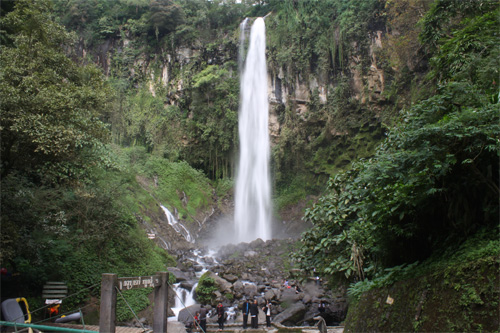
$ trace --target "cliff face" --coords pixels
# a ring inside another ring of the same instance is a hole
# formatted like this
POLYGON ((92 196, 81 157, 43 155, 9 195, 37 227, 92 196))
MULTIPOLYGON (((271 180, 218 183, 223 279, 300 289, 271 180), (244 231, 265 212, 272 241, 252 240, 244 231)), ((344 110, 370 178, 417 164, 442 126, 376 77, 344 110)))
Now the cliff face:
MULTIPOLYGON (((142 80, 146 81, 152 95, 164 97, 166 105, 179 105, 180 100, 186 92, 186 85, 185 78, 189 76, 194 67, 198 67, 203 63, 207 65, 219 65, 229 61, 235 61, 237 53, 237 42, 233 40, 228 44, 222 44, 215 48, 203 46, 179 47, 173 51, 159 50, 155 53, 146 53, 145 48, 126 36, 107 39, 89 49, 81 38, 77 46, 77 55, 82 59, 91 59, 101 67, 107 76, 115 76, 120 71, 131 82, 142 80)), ((337 84, 328 75, 312 73, 302 74, 290 74, 285 66, 276 67, 269 62, 268 71, 268 82, 269 100, 271 105, 269 131, 274 143, 279 142, 281 125, 279 121, 279 107, 292 107, 302 121, 306 121, 306 115, 309 111, 309 104, 313 98, 317 98, 322 105, 326 104, 329 97, 337 84)), ((373 31, 369 37, 370 41, 368 60, 360 52, 349 57, 349 62, 345 72, 353 93, 353 98, 365 107, 380 110, 385 100, 383 94, 385 87, 384 70, 380 68, 375 51, 383 49, 382 37, 383 31, 373 31), (362 62, 369 63, 368 70, 362 70, 362 62)), ((353 49, 357 49, 356 42, 353 42, 353 49)))
MULTIPOLYGON (((337 85, 332 79, 322 73, 316 74, 309 74, 305 77, 299 73, 288 79, 287 69, 283 67, 274 67, 270 63, 268 84, 269 98, 271 103, 269 131, 274 143, 279 142, 281 125, 278 120, 277 110, 280 105, 293 108, 301 121, 307 122, 307 115, 310 110, 308 106, 315 97, 324 106, 337 85)), ((352 90, 352 97, 364 108, 370 109, 380 113, 386 100, 383 94, 385 86, 384 70, 379 67, 376 52, 383 49, 382 37, 383 31, 375 31, 370 34, 369 54, 365 55, 361 52, 350 55, 346 72, 349 84, 352 90), (369 62, 368 70, 362 71, 362 62, 369 62), (367 55, 368 59, 362 59, 367 55)), ((332 134, 337 135, 348 134, 341 130, 333 130, 332 134)), ((354 41, 351 49, 360 51, 354 41)))

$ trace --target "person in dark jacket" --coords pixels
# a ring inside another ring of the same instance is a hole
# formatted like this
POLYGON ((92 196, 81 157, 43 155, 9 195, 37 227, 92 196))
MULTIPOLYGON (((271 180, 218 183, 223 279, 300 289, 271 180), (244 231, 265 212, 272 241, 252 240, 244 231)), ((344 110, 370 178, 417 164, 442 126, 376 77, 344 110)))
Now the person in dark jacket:
POLYGON ((250 307, 251 323, 251 328, 257 329, 258 327, 258 310, 259 312, 258 305, 256 298, 253 303, 252 303, 250 307))
POLYGON ((266 304, 264 308, 263 306, 263 312, 265 313, 266 317, 266 325, 269 329, 271 326, 271 304, 269 300, 266 300, 266 304))
POLYGON ((245 329, 247 328, 248 316, 250 312, 250 302, 249 304, 248 300, 245 300, 243 304, 242 312, 243 314, 243 329, 245 329))
POLYGON ((206 321, 207 311, 203 304, 202 306, 201 304, 200 312, 198 313, 200 314, 199 318, 200 322, 200 326, 202 330, 202 333, 205 333, 206 331, 206 321))
POLYGON ((222 331, 224 328, 225 314, 225 310, 221 302, 220 301, 217 307, 217 313, 218 319, 219 331, 222 331))

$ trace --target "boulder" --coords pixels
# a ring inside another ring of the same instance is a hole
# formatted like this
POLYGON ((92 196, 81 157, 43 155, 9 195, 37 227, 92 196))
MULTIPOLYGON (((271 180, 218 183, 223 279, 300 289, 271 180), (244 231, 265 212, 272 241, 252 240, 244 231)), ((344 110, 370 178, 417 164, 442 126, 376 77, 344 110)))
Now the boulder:
POLYGON ((266 300, 275 300, 279 298, 280 294, 279 290, 277 289, 270 289, 265 292, 264 296, 266 300))
POLYGON ((248 298, 252 298, 258 295, 259 295, 256 285, 248 283, 245 283, 243 287, 243 291, 244 295, 248 298))
POLYGON ((225 274, 224 273, 223 278, 231 283, 235 283, 238 279, 238 277, 232 274, 225 274))
POLYGON ((282 312, 275 316, 273 320, 275 322, 280 323, 286 326, 294 326, 298 322, 302 320, 304 315, 306 311, 306 308, 304 304, 300 302, 293 304, 286 309, 282 312))
POLYGON ((176 277, 176 281, 179 282, 188 280, 188 277, 185 272, 184 272, 178 268, 174 267, 168 267, 167 270, 168 272, 176 277))
POLYGON ((234 292, 239 293, 243 293, 244 287, 243 283, 239 280, 235 282, 234 283, 232 287, 234 291, 234 292))
POLYGON ((265 244, 265 242, 261 239, 259 238, 255 240, 250 243, 249 245, 251 248, 255 248, 262 249, 265 244))
POLYGON ((302 295, 298 296, 300 295, 296 293, 295 289, 291 288, 286 288, 281 291, 280 300, 288 303, 291 304, 298 302, 302 295))
POLYGON ((189 281, 185 280, 185 281, 180 282, 180 287, 181 287, 187 290, 191 291, 195 283, 193 281, 189 281))
POLYGON ((216 274, 212 272, 208 272, 210 278, 212 278, 215 282, 215 283, 218 287, 219 290, 223 293, 227 293, 231 291, 232 284, 223 278, 216 274))
POLYGON ((183 322, 185 324, 192 323, 194 315, 200 310, 200 304, 195 304, 183 309, 179 312, 178 319, 179 322, 183 322))

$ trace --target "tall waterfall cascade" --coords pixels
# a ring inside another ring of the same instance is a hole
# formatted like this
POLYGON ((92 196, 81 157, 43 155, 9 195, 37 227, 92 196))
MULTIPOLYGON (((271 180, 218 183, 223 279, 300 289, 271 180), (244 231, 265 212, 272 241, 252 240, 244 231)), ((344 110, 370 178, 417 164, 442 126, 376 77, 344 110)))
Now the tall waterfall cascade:
MULTIPOLYGON (((260 238, 264 240, 271 239, 271 218, 272 212, 270 170, 269 164, 270 156, 270 144, 268 128, 269 108, 267 85, 268 84, 266 58, 265 52, 266 48, 266 40, 264 18, 257 18, 252 25, 248 47, 248 51, 244 60, 244 66, 240 78, 239 143, 239 156, 235 194, 235 215, 236 241, 241 242, 247 242, 260 238)), ((245 39, 244 31, 247 21, 240 25, 242 30, 240 43, 244 45, 245 39)), ((243 46, 239 50, 244 50, 243 46)))

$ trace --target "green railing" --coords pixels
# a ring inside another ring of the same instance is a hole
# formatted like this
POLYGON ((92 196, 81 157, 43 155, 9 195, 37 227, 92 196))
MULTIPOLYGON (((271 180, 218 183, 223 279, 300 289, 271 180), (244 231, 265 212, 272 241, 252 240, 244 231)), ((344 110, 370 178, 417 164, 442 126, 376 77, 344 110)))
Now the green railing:
POLYGON ((17 328, 31 328, 43 331, 64 332, 68 332, 89 333, 95 333, 95 331, 86 330, 80 329, 74 329, 63 327, 52 326, 44 325, 29 324, 23 323, 10 322, 4 321, 0 321, 0 326, 8 326, 13 327, 15 328, 15 332, 17 332, 17 328))

